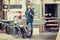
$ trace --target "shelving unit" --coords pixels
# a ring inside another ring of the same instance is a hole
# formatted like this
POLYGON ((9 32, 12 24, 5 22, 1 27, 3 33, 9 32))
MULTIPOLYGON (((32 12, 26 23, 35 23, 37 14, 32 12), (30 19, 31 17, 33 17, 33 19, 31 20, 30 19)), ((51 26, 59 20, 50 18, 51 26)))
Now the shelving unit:
POLYGON ((49 21, 46 22, 45 28, 46 26, 46 30, 51 31, 55 31, 56 33, 59 29, 59 27, 58 20, 54 18, 53 19, 49 18, 51 19, 45 19, 49 21))
POLYGON ((58 19, 57 8, 57 4, 45 4, 45 14, 48 14, 46 15, 45 16, 45 17, 47 21, 45 25, 46 29, 46 31, 53 32, 58 32, 59 28, 58 19), (47 19, 47 17, 48 17, 48 18, 47 19))

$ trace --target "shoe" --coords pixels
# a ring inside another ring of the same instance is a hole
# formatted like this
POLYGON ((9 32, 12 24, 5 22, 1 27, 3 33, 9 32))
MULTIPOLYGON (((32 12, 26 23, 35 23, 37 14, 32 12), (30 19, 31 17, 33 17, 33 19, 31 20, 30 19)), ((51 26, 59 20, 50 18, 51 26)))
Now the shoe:
POLYGON ((26 38, 26 35, 24 34, 23 33, 22 38, 26 38))
POLYGON ((27 36, 27 38, 31 38, 33 36, 27 36))

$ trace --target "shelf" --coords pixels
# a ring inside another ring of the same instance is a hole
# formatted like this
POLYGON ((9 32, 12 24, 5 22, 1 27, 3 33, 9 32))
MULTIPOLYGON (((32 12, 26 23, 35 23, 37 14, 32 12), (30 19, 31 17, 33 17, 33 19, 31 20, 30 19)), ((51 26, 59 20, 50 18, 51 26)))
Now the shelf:
POLYGON ((58 22, 58 20, 49 20, 46 22, 58 22))
POLYGON ((57 17, 45 17, 45 19, 57 19, 57 17))
POLYGON ((48 28, 46 29, 53 30, 55 29, 56 30, 60 28, 48 28))
POLYGON ((59 24, 48 24, 45 26, 59 26, 59 24))

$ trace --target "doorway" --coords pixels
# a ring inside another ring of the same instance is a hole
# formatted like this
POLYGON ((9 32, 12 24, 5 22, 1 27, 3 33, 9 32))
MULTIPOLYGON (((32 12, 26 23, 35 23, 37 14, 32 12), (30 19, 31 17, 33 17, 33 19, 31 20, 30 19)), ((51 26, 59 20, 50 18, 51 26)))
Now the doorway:
POLYGON ((45 14, 49 14, 48 15, 44 17, 57 17, 57 4, 45 4, 45 14), (52 15, 49 15, 50 14, 52 15))
POLYGON ((49 18, 45 20, 49 21, 51 22, 46 22, 45 27, 46 31, 54 32, 58 32, 58 24, 57 20, 58 16, 57 9, 57 4, 45 4, 45 14, 48 14, 44 16, 46 17, 44 18, 49 18))

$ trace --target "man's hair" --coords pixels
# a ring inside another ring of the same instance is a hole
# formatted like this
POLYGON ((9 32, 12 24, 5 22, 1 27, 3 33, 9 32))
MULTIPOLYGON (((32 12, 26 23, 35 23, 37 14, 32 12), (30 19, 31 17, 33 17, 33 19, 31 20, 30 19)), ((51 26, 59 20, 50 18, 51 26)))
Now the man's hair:
POLYGON ((31 4, 26 5, 29 6, 30 5, 31 7, 31 4))
POLYGON ((20 11, 18 11, 18 13, 23 13, 20 11))

